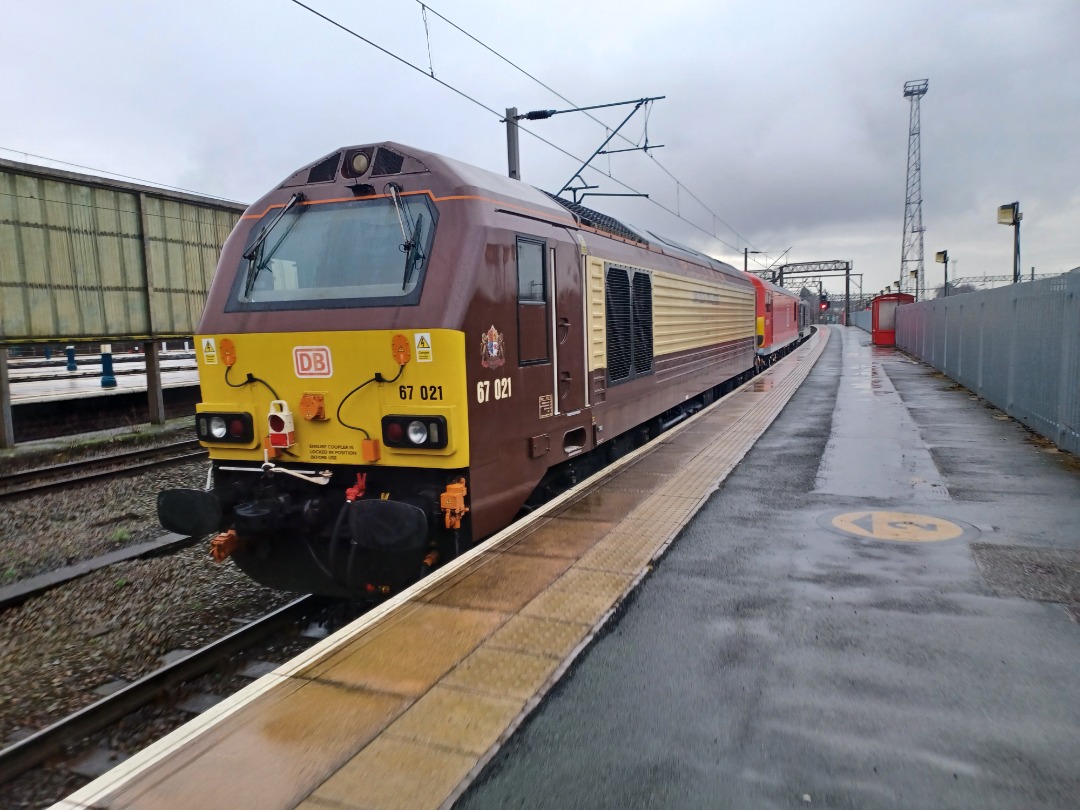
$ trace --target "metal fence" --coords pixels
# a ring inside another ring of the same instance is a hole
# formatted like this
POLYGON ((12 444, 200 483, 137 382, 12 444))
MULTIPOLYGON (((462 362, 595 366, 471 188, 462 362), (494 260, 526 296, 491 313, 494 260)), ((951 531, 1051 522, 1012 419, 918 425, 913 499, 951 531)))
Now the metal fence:
POLYGON ((850 317, 850 325, 863 329, 864 331, 871 332, 872 328, 872 313, 870 309, 864 310, 852 310, 850 317))
POLYGON ((1058 277, 902 306, 897 311, 896 345, 939 370, 1067 451, 1080 454, 1080 271, 1058 277))

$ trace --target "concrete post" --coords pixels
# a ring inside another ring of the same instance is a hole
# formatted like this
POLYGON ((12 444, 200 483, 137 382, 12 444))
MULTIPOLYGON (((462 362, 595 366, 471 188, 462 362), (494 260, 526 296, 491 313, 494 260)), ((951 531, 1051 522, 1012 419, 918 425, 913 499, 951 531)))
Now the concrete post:
POLYGON ((0 346, 0 448, 9 449, 15 447, 11 404, 11 391, 8 370, 8 351, 6 346, 0 346))
POLYGON ((159 344, 155 341, 147 341, 144 345, 148 407, 150 423, 156 425, 165 424, 165 410, 163 400, 163 391, 160 361, 159 344))

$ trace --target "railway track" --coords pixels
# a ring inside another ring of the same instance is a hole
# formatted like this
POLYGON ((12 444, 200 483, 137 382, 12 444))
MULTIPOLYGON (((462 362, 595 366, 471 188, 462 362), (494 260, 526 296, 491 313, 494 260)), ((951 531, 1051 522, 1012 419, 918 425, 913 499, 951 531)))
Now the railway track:
POLYGON ((95 458, 68 462, 0 475, 0 499, 16 497, 74 484, 124 475, 167 464, 177 463, 207 457, 207 451, 199 445, 197 440, 191 439, 155 447, 137 449, 95 458))
POLYGON ((313 596, 304 596, 285 605, 177 661, 157 669, 113 694, 94 703, 0 751, 0 785, 9 782, 44 762, 65 749, 104 729, 155 700, 166 690, 211 671, 237 654, 254 646, 281 629, 314 614, 325 601, 313 596))

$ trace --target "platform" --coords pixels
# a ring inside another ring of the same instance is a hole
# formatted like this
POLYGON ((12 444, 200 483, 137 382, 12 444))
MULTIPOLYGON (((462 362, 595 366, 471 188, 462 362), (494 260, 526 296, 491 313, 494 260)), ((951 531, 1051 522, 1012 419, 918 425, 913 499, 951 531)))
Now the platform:
MULTIPOLYGON (((58 372, 54 375, 35 375, 24 379, 12 374, 11 401, 12 406, 31 405, 37 403, 93 398, 140 392, 145 392, 147 388, 147 377, 145 371, 125 369, 115 375, 117 385, 111 388, 102 388, 100 366, 95 369, 87 369, 67 375, 63 372, 58 372)), ((190 361, 169 361, 162 366, 162 389, 194 387, 199 386, 198 373, 190 361)))
POLYGON ((457 802, 461 807, 1073 807, 1080 788, 1079 628, 1061 604, 1080 556, 1072 529, 1080 515, 1080 474, 939 376, 891 351, 870 350, 865 332, 833 328, 750 384, 605 474, 605 487, 586 496, 564 495, 527 534, 512 528, 78 792, 57 807, 206 807, 421 808, 457 802), (1038 560, 1034 581, 1023 560, 1038 560))

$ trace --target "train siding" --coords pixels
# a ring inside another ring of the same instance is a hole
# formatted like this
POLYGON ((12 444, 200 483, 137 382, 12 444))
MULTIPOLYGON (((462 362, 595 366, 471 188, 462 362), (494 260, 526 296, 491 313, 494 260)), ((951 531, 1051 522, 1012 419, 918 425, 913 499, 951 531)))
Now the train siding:
POLYGON ((716 282, 674 275, 659 271, 653 273, 653 321, 654 353, 656 357, 726 343, 753 336, 754 293, 752 288, 726 279, 716 282))
POLYGON ((588 370, 590 374, 607 367, 607 346, 604 283, 604 274, 605 264, 602 259, 590 255, 587 259, 587 303, 586 307, 587 329, 587 346, 588 370))

